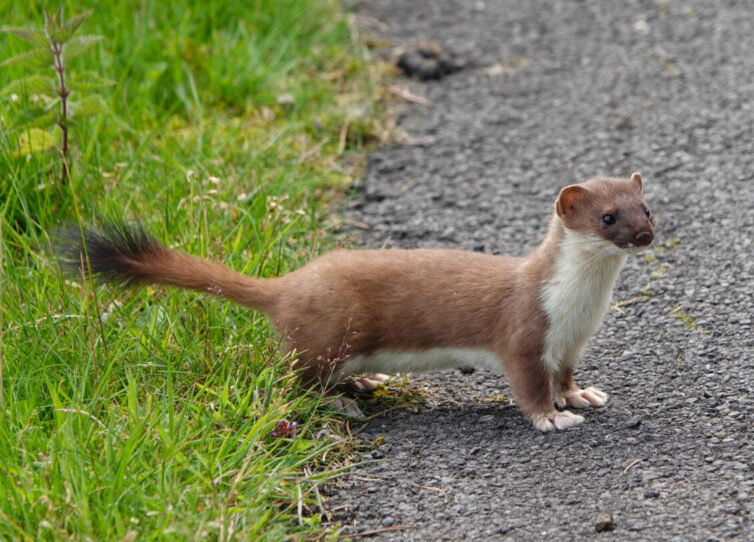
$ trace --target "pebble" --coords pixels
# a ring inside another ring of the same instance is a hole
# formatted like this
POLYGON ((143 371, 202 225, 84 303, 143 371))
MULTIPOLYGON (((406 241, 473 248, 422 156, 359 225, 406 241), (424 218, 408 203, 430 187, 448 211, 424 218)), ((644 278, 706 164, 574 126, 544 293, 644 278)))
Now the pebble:
POLYGON ((615 528, 615 524, 613 516, 611 513, 606 513, 599 516, 594 523, 594 527, 597 532, 602 532, 611 531, 615 528))
POLYGON ((401 54, 397 61, 397 66, 403 70, 406 75, 416 77, 423 81, 434 79, 439 79, 462 68, 462 66, 443 51, 437 44, 431 43, 425 43, 407 50, 401 54))
POLYGON ((640 425, 642 420, 641 416, 633 416, 624 424, 626 428, 638 428, 640 425))

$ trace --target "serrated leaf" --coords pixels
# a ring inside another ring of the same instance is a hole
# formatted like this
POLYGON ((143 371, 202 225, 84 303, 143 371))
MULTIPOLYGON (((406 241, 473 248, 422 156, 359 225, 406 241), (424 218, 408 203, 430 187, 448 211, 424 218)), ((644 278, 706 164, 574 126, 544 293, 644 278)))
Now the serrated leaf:
POLYGON ((84 12, 74 16, 66 22, 61 24, 57 30, 55 37, 58 43, 64 43, 73 36, 80 26, 90 17, 94 10, 88 10, 84 12))
POLYGON ((2 32, 6 32, 39 46, 48 46, 48 43, 43 31, 34 29, 33 29, 2 27, 2 32))
POLYGON ((13 94, 24 94, 29 95, 43 93, 49 94, 54 92, 55 88, 55 82, 53 78, 42 75, 33 75, 18 80, 12 81, 0 91, 0 96, 5 96, 13 94))
POLYGON ((54 61, 52 53, 49 48, 38 48, 10 57, 1 63, 5 66, 17 66, 29 68, 44 68, 52 66, 54 61))
POLYGON ((48 37, 54 41, 56 41, 56 35, 58 34, 62 19, 62 7, 59 7, 57 11, 52 16, 46 8, 45 10, 45 18, 44 27, 45 33, 48 37))
POLYGON ((100 113, 105 113, 109 111, 109 109, 100 95, 95 94, 86 97, 76 102, 70 104, 73 118, 78 119, 100 113))
POLYGON ((67 82, 67 86, 72 90, 81 91, 86 91, 95 90, 116 84, 114 81, 104 78, 94 72, 85 72, 78 76, 74 79, 67 82))
POLYGON ((32 128, 22 133, 19 139, 18 144, 13 152, 13 156, 24 156, 38 152, 43 152, 55 146, 57 142, 55 137, 48 132, 39 128, 32 128))
POLYGON ((50 109, 39 107, 33 107, 19 112, 11 125, 11 129, 48 127, 54 125, 58 119, 58 114, 50 109))
POLYGON ((65 60, 69 60, 85 52, 90 49, 99 42, 103 40, 103 36, 93 35, 84 35, 73 38, 63 45, 63 56, 65 60))

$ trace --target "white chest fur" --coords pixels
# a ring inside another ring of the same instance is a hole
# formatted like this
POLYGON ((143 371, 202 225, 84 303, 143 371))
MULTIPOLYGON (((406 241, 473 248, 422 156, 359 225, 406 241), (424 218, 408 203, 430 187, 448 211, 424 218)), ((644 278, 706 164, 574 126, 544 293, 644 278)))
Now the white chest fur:
POLYGON ((595 236, 580 234, 567 229, 555 263, 553 276, 544 286, 541 293, 541 303, 547 315, 549 327, 545 337, 543 357, 545 363, 551 371, 556 372, 559 368, 576 365, 585 344, 597 328, 607 309, 616 277, 625 260, 625 255, 614 245, 595 236))

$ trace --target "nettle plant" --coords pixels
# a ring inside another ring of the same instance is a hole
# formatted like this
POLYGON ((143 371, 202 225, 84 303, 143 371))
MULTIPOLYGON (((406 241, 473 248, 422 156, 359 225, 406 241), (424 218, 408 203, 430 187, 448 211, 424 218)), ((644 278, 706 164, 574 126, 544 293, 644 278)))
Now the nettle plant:
POLYGON ((27 96, 27 100, 20 102, 28 105, 20 109, 10 123, 9 131, 19 131, 18 143, 13 153, 16 157, 58 149, 61 159, 61 182, 65 184, 70 176, 69 147, 69 131, 75 127, 77 121, 85 117, 109 111, 101 95, 91 92, 111 85, 115 82, 104 78, 93 72, 85 72, 75 75, 70 73, 67 63, 91 48, 104 38, 97 35, 73 36, 91 14, 92 9, 64 21, 61 8, 54 15, 45 10, 44 30, 2 27, 2 31, 32 43, 36 48, 11 57, 2 62, 2 66, 13 66, 35 70, 51 70, 52 72, 32 74, 12 81, 0 91, 0 96, 10 97, 14 103, 21 96, 27 96), (56 138, 52 131, 55 126, 59 127, 60 139, 56 138))

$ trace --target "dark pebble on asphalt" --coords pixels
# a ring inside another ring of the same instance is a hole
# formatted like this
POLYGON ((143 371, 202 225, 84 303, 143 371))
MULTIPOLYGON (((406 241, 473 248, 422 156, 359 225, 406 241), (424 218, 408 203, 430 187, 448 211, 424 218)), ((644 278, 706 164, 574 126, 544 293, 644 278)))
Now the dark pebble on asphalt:
POLYGON ((607 513, 598 517, 595 522, 594 527, 597 532, 601 532, 612 531, 615 527, 615 523, 612 514, 607 513))
POLYGON ((397 66, 402 69, 404 73, 410 77, 416 77, 423 81, 442 78, 444 76, 460 69, 460 65, 443 52, 438 45, 431 43, 424 43, 406 50, 398 57, 397 66))
POLYGON ((631 418, 625 423, 625 427, 633 429, 633 428, 637 428, 640 426, 642 419, 640 416, 635 416, 631 418))

